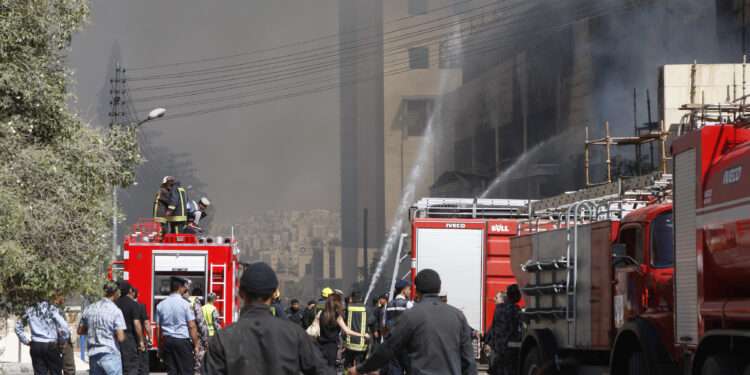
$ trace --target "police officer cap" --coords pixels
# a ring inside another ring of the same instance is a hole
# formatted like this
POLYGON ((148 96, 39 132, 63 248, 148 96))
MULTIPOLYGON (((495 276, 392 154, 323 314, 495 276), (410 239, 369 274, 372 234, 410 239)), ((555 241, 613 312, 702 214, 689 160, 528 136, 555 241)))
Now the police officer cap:
POLYGON ((435 294, 440 292, 441 286, 441 281, 439 276, 437 272, 431 269, 424 269, 418 273, 415 279, 415 286, 417 290, 421 293, 426 294, 435 294))
POLYGON ((278 280, 276 274, 268 264, 262 262, 258 262, 249 265, 244 272, 240 281, 240 286, 246 293, 262 295, 271 295, 278 287, 278 280))
POLYGON ((398 280, 395 286, 395 290, 400 291, 405 288, 409 287, 411 285, 409 281, 405 280, 398 280))
POLYGON ((165 184, 169 182, 174 182, 175 180, 176 179, 172 176, 164 176, 162 180, 162 184, 165 184))
POLYGON ((190 284, 190 280, 186 278, 178 276, 171 276, 170 278, 170 282, 177 282, 183 285, 188 285, 190 284))
POLYGON ((202 197, 199 202, 203 205, 207 207, 211 204, 207 197, 202 197))

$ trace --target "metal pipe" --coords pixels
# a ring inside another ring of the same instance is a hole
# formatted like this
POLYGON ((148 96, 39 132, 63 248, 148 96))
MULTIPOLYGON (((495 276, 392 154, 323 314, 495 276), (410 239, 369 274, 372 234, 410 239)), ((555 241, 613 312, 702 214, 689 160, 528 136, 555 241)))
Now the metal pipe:
POLYGON ((393 300, 394 296, 393 290, 395 289, 395 285, 401 258, 401 254, 405 238, 408 236, 406 233, 402 233, 399 239, 399 244, 397 248, 397 252, 394 261, 394 266, 391 283, 389 291, 389 302, 393 300))
POLYGON ((607 178, 607 182, 610 183, 612 182, 611 163, 611 141, 610 136, 609 125, 608 120, 606 123, 605 121, 606 143, 606 150, 607 178))
MULTIPOLYGON (((647 99, 648 124, 648 130, 650 136, 652 125, 651 106, 650 95, 650 91, 646 89, 647 99)), ((653 142, 649 142, 650 150, 650 171, 653 171, 655 169, 654 162, 654 155, 653 142)))
POLYGON ((590 164, 589 157, 590 152, 589 147, 589 129, 587 125, 585 128, 585 153, 584 158, 585 176, 586 186, 590 186, 591 184, 590 177, 590 173, 589 169, 590 167, 589 162, 590 164))

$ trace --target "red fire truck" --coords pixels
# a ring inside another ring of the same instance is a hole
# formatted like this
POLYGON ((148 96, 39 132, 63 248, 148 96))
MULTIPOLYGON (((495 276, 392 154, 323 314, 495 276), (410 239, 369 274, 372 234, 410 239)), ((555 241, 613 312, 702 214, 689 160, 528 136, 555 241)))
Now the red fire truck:
POLYGON ((510 265, 510 238, 516 235, 518 222, 523 218, 521 210, 527 206, 526 200, 484 199, 423 198, 411 208, 411 238, 412 278, 420 269, 431 268, 440 274, 443 286, 441 293, 446 295, 450 304, 462 310, 472 328, 483 333, 491 323, 495 308, 494 297, 515 281, 510 265))
POLYGON ((511 265, 525 296, 527 328, 520 351, 519 362, 522 374, 545 374, 561 372, 578 372, 583 364, 608 365, 610 374, 750 374, 750 204, 750 179, 746 173, 750 167, 750 131, 744 123, 706 126, 675 139, 672 146, 674 180, 671 187, 652 183, 653 194, 638 202, 609 197, 584 197, 556 207, 544 201, 534 203, 539 209, 532 216, 556 217, 560 229, 521 234, 511 240, 511 265), (624 215, 622 207, 638 209, 624 215), (671 189, 673 200, 667 196, 658 197, 671 189))
MULTIPOLYGON (((133 230, 124 240, 122 260, 114 263, 111 278, 127 280, 131 285, 139 290, 139 301, 145 304, 149 319, 153 322, 157 305, 170 294, 170 277, 178 276, 191 280, 191 288, 199 288, 203 301, 210 291, 218 296, 214 303, 225 325, 236 321, 238 312, 237 285, 239 268, 238 257, 239 251, 233 238, 211 237, 200 237, 190 234, 167 234, 162 236, 160 224, 150 221, 143 221, 133 226, 133 230)), ((153 347, 154 352, 158 346, 158 326, 152 325, 151 337, 155 340, 153 347)))

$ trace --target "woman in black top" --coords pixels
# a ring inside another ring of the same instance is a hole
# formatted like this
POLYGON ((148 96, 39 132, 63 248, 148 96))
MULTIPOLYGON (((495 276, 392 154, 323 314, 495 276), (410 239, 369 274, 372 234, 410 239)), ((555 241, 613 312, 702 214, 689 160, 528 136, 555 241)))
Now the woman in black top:
MULTIPOLYGON (((362 337, 360 333, 349 329, 343 318, 343 305, 341 301, 341 296, 337 294, 333 294, 328 297, 325 308, 320 315, 319 321, 320 327, 320 334, 318 341, 323 355, 327 363, 329 368, 335 370, 339 341, 339 337, 342 332, 347 335, 351 336, 362 337)), ((369 335, 365 334, 365 338, 369 338, 369 335)))
POLYGON ((520 290, 517 284, 513 284, 507 287, 504 299, 496 307, 491 326, 485 338, 486 343, 489 345, 494 353, 491 363, 489 373, 492 375, 509 375, 515 373, 513 366, 514 360, 516 353, 508 348, 508 343, 512 341, 519 341, 521 328, 520 311, 518 304, 521 299, 521 295, 520 290))

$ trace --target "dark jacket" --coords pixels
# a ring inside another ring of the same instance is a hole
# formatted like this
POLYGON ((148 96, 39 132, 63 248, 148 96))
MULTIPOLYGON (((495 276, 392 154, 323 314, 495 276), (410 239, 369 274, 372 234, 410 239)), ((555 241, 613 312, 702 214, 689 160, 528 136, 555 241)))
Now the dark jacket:
POLYGON ((303 311, 303 316, 302 325, 304 329, 307 329, 314 322, 316 315, 316 310, 315 308, 311 309, 305 308, 303 311))
POLYGON ((520 309, 516 304, 506 303, 497 304, 493 318, 492 324, 485 336, 485 342, 492 347, 496 354, 502 354, 507 347, 509 341, 520 341, 520 329, 521 325, 520 318, 520 309))
POLYGON ((443 375, 447 374, 458 375, 477 374, 477 370, 472 343, 472 331, 461 311, 440 301, 437 295, 425 295, 419 303, 402 314, 383 345, 380 345, 370 358, 357 368, 360 373, 372 372, 383 367, 398 353, 404 351, 408 354, 412 374, 417 375, 438 374, 443 375))
POLYGON ((244 309, 239 320, 216 333, 209 341, 209 349, 205 357, 205 373, 210 374, 262 374, 266 375, 294 374, 324 374, 326 369, 322 356, 314 343, 300 327, 288 321, 273 317, 268 306, 252 305, 244 309))
POLYGON ((404 312, 408 310, 409 306, 409 300, 405 298, 400 298, 397 296, 387 304, 385 315, 386 323, 386 328, 390 330, 396 323, 400 317, 404 312))
POLYGON ((301 310, 293 311, 290 306, 286 311, 286 315, 289 320, 294 323, 304 328, 303 323, 303 311, 301 310))
POLYGON ((166 223, 167 210, 174 210, 175 206, 171 206, 171 190, 163 186, 162 186, 155 196, 154 204, 153 209, 153 217, 157 222, 162 223, 166 223))
POLYGON ((181 186, 180 182, 176 182, 173 187, 171 191, 169 203, 169 208, 173 210, 172 215, 167 217, 167 221, 172 222, 187 222, 187 207, 186 207, 188 199, 187 191, 181 186))

